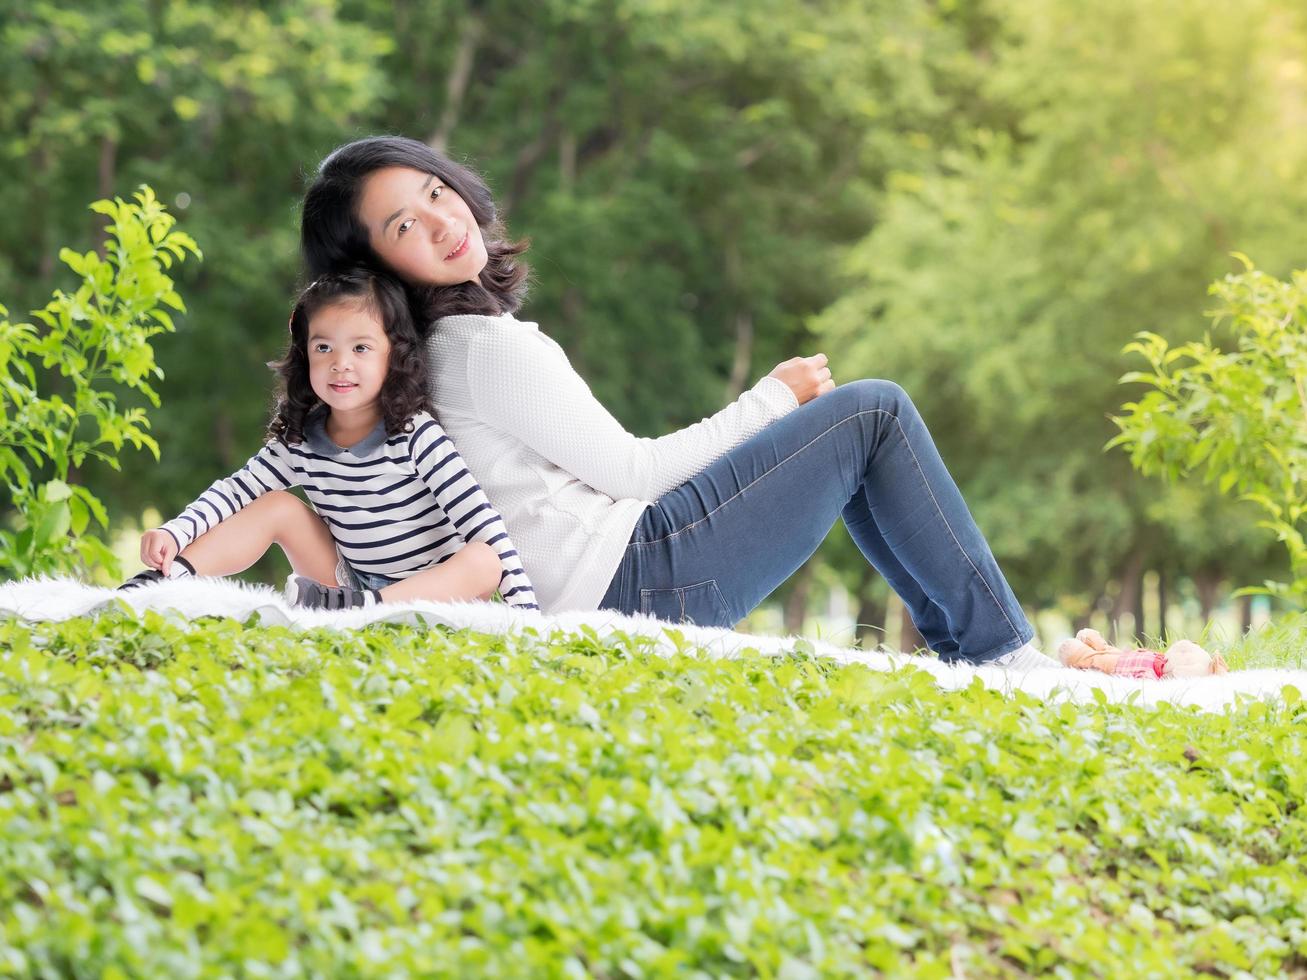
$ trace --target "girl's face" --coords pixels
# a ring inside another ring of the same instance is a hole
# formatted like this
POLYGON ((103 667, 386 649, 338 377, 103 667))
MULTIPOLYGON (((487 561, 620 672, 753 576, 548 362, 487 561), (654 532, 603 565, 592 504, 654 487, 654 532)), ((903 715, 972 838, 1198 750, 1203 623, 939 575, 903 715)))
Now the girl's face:
POLYGON ((388 167, 372 173, 364 183, 359 205, 359 218, 365 226, 374 251, 399 277, 412 284, 451 285, 477 280, 488 259, 480 228, 466 202, 437 176, 406 167, 388 167))
POLYGON ((333 413, 340 412, 352 415, 380 412, 379 395, 387 374, 391 344, 377 315, 360 302, 342 302, 329 305, 315 312, 309 324, 307 346, 310 384, 314 392, 333 413))

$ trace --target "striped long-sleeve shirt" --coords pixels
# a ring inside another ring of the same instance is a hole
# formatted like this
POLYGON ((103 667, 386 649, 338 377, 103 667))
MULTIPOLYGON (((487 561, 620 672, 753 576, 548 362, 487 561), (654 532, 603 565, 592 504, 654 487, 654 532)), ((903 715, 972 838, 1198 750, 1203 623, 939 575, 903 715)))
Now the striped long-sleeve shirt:
POLYGON ((326 434, 321 410, 306 418, 303 443, 291 445, 271 440, 231 477, 217 480, 177 517, 161 526, 177 540, 179 550, 265 493, 300 485, 327 525, 344 560, 360 571, 402 579, 441 563, 472 541, 486 542, 499 554, 502 570, 499 591, 506 601, 520 608, 537 609, 535 593, 503 522, 440 424, 426 411, 412 417, 412 431, 387 436, 383 421, 365 438, 349 448, 338 447, 326 434))

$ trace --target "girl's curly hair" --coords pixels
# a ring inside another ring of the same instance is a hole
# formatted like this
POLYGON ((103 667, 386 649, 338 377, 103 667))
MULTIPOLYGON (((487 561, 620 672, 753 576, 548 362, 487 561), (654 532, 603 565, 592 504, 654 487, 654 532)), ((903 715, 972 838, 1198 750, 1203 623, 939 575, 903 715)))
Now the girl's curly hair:
POLYGON ((426 389, 428 373, 424 346, 417 333, 404 289, 393 277, 366 269, 358 268, 319 277, 300 293, 288 323, 290 336, 283 358, 269 365, 279 377, 277 396, 267 432, 268 440, 277 439, 288 445, 303 442, 306 417, 322 403, 310 384, 307 344, 311 320, 320 309, 339 304, 358 305, 378 318, 390 343, 387 372, 378 397, 388 436, 412 430, 412 417, 419 411, 433 412, 426 389))

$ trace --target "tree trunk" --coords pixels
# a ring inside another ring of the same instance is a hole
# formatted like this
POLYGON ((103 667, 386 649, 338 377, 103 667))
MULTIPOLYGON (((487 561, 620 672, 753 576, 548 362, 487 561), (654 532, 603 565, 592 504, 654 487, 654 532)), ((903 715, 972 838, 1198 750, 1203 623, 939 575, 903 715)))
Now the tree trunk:
POLYGON ((563 191, 571 194, 575 183, 577 167, 577 138, 574 132, 565 129, 559 136, 559 168, 560 184, 563 191))
POLYGON ((442 153, 459 119, 471 74, 476 52, 484 33, 484 21, 482 16, 476 13, 469 13, 461 24, 458 41, 446 80, 446 96, 440 119, 436 129, 429 138, 428 145, 442 153))
POLYGON ((736 312, 735 321, 735 345, 732 366, 725 393, 725 403, 729 404, 735 401, 743 391, 748 380, 754 336, 754 330, 752 314, 746 310, 736 312))
POLYGON ((1158 632, 1159 642, 1165 643, 1167 626, 1167 613, 1166 609, 1168 597, 1167 582, 1167 575, 1165 570, 1159 568, 1158 573, 1157 593, 1158 601, 1158 632))
POLYGON ((1135 624, 1134 631, 1136 637, 1142 640, 1143 636, 1146 631, 1145 592, 1145 571, 1141 569, 1141 574, 1135 579, 1133 602, 1135 614, 1135 624))
POLYGON ((1238 598, 1238 603, 1240 626, 1240 630, 1242 634, 1246 634, 1251 628, 1252 622, 1252 613, 1251 596, 1245 595, 1238 598))
POLYGON ((1105 597, 1101 592, 1087 607, 1085 612, 1073 617, 1071 629, 1073 633, 1077 633, 1081 630, 1090 627, 1092 624, 1093 615, 1105 597))
POLYGON ((1200 604, 1200 613, 1205 624, 1209 621, 1216 606, 1220 595, 1223 583, 1223 578, 1219 569, 1215 567, 1206 567, 1198 570, 1194 576, 1195 587, 1200 604))
POLYGON ((1126 612, 1130 612, 1134 619, 1134 628, 1137 633, 1140 629, 1140 621, 1142 617, 1142 582, 1144 559, 1141 550, 1134 550, 1129 555, 1120 573, 1120 590, 1114 600, 1109 615, 1112 635, 1111 640, 1120 639, 1120 618, 1126 612))
POLYGON ((917 629, 906 605, 900 602, 900 632, 899 649, 905 653, 911 653, 926 646, 924 639, 917 629))
MULTIPOLYGON (((30 211, 35 220, 34 225, 35 234, 28 240, 30 245, 37 255, 37 279, 42 283, 46 283, 52 278, 55 268, 55 249, 47 247, 49 217, 48 212, 49 194, 44 180, 36 180, 32 186, 33 206, 30 211)), ((33 152, 32 174, 47 174, 51 166, 50 154, 47 146, 41 144, 33 152)), ((44 101, 44 91, 37 95, 37 103, 41 105, 44 101)))
POLYGON ((815 569, 815 562, 809 558, 790 578, 790 588, 783 605, 783 619, 784 629, 787 635, 797 635, 802 632, 806 619, 808 601, 815 569))
MULTIPOLYGON (((735 340, 732 365, 725 392, 725 405, 734 402, 744 390, 751 364, 754 339, 754 324, 751 311, 742 306, 735 312, 733 333, 735 340)), ((741 259, 736 241, 729 239, 724 255, 724 270, 727 284, 733 294, 739 295, 738 285, 742 278, 741 259)))
MULTIPOLYGON (((98 198, 105 199, 113 197, 114 184, 116 177, 116 158, 118 141, 106 135, 101 142, 98 166, 98 198)), ((103 259, 107 237, 106 230, 110 220, 108 215, 95 214, 92 232, 96 250, 103 259)))
POLYGON ((569 284, 563 290, 560 300, 561 323, 566 324, 567 351, 573 367, 578 374, 585 376, 590 365, 586 347, 586 332, 583 325, 585 310, 584 297, 579 287, 574 284, 569 284))
POLYGON ((879 594, 875 587, 879 576, 869 565, 859 582, 856 598, 858 602, 855 639, 855 645, 864 650, 874 650, 884 638, 887 609, 887 599, 879 594))
POLYGON ((549 149, 556 141, 560 127, 557 116, 563 97, 561 90, 555 90, 545 113, 538 133, 533 139, 520 145, 514 161, 513 172, 506 191, 500 197, 500 218, 511 214, 516 203, 525 193, 535 171, 549 149))

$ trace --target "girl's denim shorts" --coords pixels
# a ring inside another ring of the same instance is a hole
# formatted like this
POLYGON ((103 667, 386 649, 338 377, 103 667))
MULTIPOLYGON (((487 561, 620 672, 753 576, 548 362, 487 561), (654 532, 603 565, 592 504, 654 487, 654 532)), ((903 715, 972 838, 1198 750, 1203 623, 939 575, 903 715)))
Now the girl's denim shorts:
POLYGON ((338 555, 338 563, 336 569, 336 580, 338 585, 359 590, 379 590, 399 580, 394 578, 358 570, 349 565, 344 559, 338 555))

